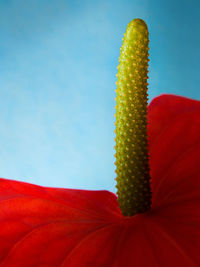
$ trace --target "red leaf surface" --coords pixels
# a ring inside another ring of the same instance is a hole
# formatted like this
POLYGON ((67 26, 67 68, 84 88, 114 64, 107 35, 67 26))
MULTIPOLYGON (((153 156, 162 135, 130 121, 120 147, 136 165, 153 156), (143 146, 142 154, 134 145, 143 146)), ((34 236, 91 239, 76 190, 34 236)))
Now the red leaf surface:
POLYGON ((56 266, 77 267, 133 267, 166 267, 191 267, 200 266, 200 177, 199 173, 200 169, 200 102, 181 97, 170 95, 163 95, 154 99, 149 106, 148 121, 150 161, 152 184, 152 209, 146 213, 129 217, 123 217, 118 207, 117 198, 113 193, 106 191, 93 191, 43 187, 21 182, 4 179, 0 179, 0 266, 25 267, 33 267, 37 266, 44 267, 56 266))

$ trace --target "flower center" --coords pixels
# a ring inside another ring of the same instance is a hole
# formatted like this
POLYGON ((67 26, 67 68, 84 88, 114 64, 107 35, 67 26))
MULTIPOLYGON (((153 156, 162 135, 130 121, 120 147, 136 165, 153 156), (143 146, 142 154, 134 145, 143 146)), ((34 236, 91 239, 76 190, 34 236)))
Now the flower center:
POLYGON ((119 205, 123 215, 128 216, 132 216, 138 213, 142 213, 150 209, 151 203, 151 196, 148 152, 147 129, 147 94, 148 53, 148 45, 149 41, 148 36, 148 30, 144 21, 140 19, 135 19, 129 23, 126 31, 124 37, 120 55, 117 78, 116 101, 116 117, 115 128, 116 138, 115 137, 116 145, 115 147, 116 151, 115 155, 116 159, 115 163, 117 178, 116 176, 117 186, 116 184, 119 205))

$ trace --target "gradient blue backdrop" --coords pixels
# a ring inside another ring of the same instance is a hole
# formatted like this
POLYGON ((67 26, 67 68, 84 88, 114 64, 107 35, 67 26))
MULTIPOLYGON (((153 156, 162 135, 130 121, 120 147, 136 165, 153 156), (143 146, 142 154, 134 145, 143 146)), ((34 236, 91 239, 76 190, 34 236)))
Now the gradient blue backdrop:
POLYGON ((0 97, 1 101, 0 110, 0 176, 7 178, 25 181, 41 185, 62 187, 92 189, 107 189, 115 192, 114 153, 114 118, 116 69, 123 35, 129 22, 134 18, 142 18, 147 22, 150 34, 150 66, 149 93, 151 98, 162 93, 172 93, 200 99, 200 68, 199 64, 200 54, 200 5, 198 1, 170 0, 166 1, 146 0, 79 0, 1 0, 0 5, 0 97))

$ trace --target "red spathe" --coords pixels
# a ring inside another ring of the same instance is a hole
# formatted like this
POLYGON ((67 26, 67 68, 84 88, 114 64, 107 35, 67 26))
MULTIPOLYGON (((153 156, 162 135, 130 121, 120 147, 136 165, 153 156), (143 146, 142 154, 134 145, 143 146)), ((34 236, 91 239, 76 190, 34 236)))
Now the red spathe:
POLYGON ((46 188, 26 183, 3 179, 0 179, 0 266, 21 267, 57 267, 138 267, 195 267, 200 266, 200 142, 200 102, 182 97, 170 95, 163 95, 154 99, 149 106, 148 120, 150 163, 152 182, 152 209, 146 213, 130 217, 123 217, 118 207, 117 198, 113 193, 106 191, 93 191, 56 188, 46 188))

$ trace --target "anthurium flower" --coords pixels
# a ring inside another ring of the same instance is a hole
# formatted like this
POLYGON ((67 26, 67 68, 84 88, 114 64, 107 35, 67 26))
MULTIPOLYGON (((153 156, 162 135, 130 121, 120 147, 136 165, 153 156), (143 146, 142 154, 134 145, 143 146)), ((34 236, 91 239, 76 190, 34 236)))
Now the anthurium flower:
MULTIPOLYGON (((127 68, 128 74, 137 88, 143 86, 134 73, 130 76, 130 66, 122 59, 126 52, 122 52, 121 66, 119 66, 119 74, 126 67, 117 85, 118 95, 116 110, 118 114, 116 120, 116 156, 118 197, 113 193, 106 191, 93 191, 44 187, 6 179, 0 179, 0 266, 31 267, 39 266, 44 267, 50 266, 83 267, 133 267, 157 267, 195 267, 200 266, 200 179, 199 175, 200 143, 199 139, 200 127, 200 101, 173 95, 162 95, 152 100, 148 108, 148 152, 145 139, 146 127, 142 127, 145 122, 145 91, 138 99, 139 91, 132 96, 128 95, 123 91, 127 80, 127 68), (135 123, 135 128, 131 128, 131 123, 135 123), (132 99, 135 106, 131 109, 132 99), (131 159, 131 151, 135 151, 131 159), (142 113, 137 113, 141 107, 142 113), (128 110, 123 107, 124 102, 128 110), (122 139, 117 137, 121 135, 122 139)), ((137 29, 143 30, 144 22, 137 20, 130 24, 125 39, 132 36, 129 30, 133 26, 137 29)), ((137 64, 132 59, 127 62, 133 65, 137 73, 137 64)), ((139 65, 144 78, 146 68, 139 65)), ((140 47, 144 50, 143 43, 139 42, 140 47)), ((125 41, 125 49, 127 45, 125 41)))

